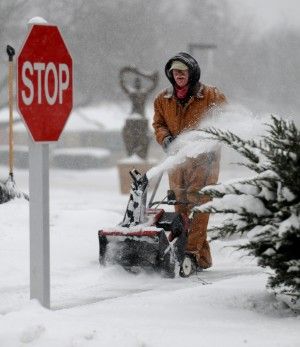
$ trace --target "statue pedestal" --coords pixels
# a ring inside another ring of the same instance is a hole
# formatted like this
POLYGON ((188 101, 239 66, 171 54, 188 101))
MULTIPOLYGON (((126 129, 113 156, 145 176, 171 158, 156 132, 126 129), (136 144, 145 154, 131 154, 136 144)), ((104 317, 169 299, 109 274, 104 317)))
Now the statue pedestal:
POLYGON ((136 155, 133 155, 130 157, 119 161, 117 166, 118 166, 119 175, 120 183, 120 189, 122 194, 129 194, 131 186, 132 179, 129 173, 132 169, 137 169, 141 174, 145 174, 149 169, 153 167, 156 163, 154 160, 144 160, 140 158, 140 157, 136 155))
POLYGON ((126 148, 127 154, 131 157, 134 155, 143 160, 145 160, 147 156, 150 139, 149 137, 148 124, 148 120, 140 115, 138 114, 134 114, 127 118, 122 132, 123 138, 124 143, 126 148))

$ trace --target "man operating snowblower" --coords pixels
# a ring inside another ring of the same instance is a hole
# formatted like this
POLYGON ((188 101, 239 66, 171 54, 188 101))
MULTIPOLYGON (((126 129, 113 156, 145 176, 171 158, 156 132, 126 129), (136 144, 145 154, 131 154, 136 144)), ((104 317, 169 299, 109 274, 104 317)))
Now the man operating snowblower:
MULTIPOLYGON (((212 107, 223 105, 226 101, 224 94, 214 87, 207 86, 200 82, 200 68, 196 60, 187 53, 181 52, 169 59, 165 66, 165 73, 172 86, 168 89, 161 92, 154 101, 154 114, 153 125, 157 142, 161 145, 164 151, 168 153, 170 145, 175 138, 184 131, 197 129, 212 107)), ((175 193, 177 201, 186 201, 190 204, 175 205, 175 211, 189 217, 192 207, 196 204, 202 204, 208 201, 208 197, 200 196, 199 192, 204 186, 217 183, 219 173, 220 151, 218 150, 213 152, 202 154, 195 158, 187 158, 184 163, 169 171, 169 181, 170 187, 175 193)), ((212 259, 209 245, 207 239, 207 227, 209 218, 209 214, 195 212, 192 219, 186 247, 186 251, 198 267, 204 269, 208 268, 212 266, 212 259)))

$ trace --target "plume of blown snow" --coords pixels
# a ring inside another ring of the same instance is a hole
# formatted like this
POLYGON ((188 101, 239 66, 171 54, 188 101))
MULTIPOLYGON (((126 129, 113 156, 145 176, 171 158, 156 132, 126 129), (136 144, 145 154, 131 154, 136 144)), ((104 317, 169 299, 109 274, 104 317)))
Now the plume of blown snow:
POLYGON ((201 154, 212 152, 222 145, 216 140, 211 139, 210 135, 199 130, 204 129, 213 128, 225 131, 229 131, 237 135, 246 140, 258 138, 263 135, 266 130, 266 123, 269 123, 271 115, 267 114, 255 115, 250 110, 240 105, 229 104, 224 107, 220 108, 217 107, 209 111, 205 118, 201 123, 198 128, 189 131, 185 131, 178 136, 176 138, 169 147, 166 159, 148 171, 147 174, 148 180, 183 163, 188 158, 195 158, 201 154))

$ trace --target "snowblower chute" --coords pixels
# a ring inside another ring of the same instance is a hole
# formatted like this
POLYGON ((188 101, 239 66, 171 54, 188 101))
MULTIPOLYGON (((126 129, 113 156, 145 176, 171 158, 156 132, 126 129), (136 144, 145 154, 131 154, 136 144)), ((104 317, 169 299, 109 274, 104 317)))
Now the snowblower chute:
MULTIPOLYGON (((183 276, 190 275, 184 271, 182 264, 186 261, 185 246, 187 238, 188 226, 188 221, 184 220, 180 214, 173 212, 167 212, 161 208, 150 208, 156 203, 150 203, 146 208, 148 180, 146 175, 142 175, 135 169, 130 172, 132 180, 130 195, 123 221, 115 228, 99 230, 98 234, 99 242, 99 261, 102 266, 108 263, 112 263, 119 264, 129 271, 135 272, 141 269, 149 269, 161 272, 164 276, 171 277, 175 276, 176 263, 180 268, 180 274, 183 276)), ((169 199, 165 204, 173 205, 177 202, 169 199)))

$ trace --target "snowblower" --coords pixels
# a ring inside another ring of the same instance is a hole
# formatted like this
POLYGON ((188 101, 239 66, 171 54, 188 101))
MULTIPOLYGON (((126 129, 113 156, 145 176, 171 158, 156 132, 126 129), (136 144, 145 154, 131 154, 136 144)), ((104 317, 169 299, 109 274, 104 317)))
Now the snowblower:
POLYGON ((134 168, 130 173, 132 180, 131 189, 126 211, 122 222, 114 228, 104 229, 98 231, 99 246, 99 261, 101 266, 106 265, 107 263, 120 265, 128 271, 137 273, 143 270, 157 271, 165 277, 174 277, 178 268, 180 276, 187 277, 195 271, 196 267, 193 257, 185 252, 189 223, 182 215, 175 212, 168 212, 158 206, 162 204, 173 205, 188 202, 178 202, 173 191, 169 190, 167 195, 163 200, 154 202, 153 200, 162 176, 162 174, 158 180, 147 207, 147 197, 148 179, 146 175, 142 175, 134 168))

